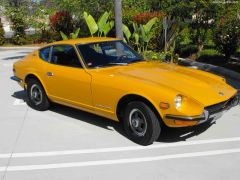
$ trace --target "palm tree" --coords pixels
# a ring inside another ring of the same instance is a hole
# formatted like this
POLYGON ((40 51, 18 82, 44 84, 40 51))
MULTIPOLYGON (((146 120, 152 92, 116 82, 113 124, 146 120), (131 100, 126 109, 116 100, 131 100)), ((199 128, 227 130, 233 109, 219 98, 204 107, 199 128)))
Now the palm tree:
POLYGON ((116 37, 122 39, 123 39, 123 31, 122 26, 123 28, 122 21, 122 0, 114 0, 114 9, 115 21, 116 37))

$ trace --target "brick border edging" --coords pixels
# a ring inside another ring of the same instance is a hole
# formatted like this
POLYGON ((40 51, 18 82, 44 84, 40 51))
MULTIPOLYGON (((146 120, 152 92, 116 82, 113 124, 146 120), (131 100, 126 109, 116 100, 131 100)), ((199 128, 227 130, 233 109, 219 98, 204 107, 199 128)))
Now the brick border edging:
POLYGON ((199 68, 197 69, 203 70, 208 72, 212 72, 214 73, 222 76, 222 75, 230 77, 232 79, 240 82, 240 73, 238 73, 236 72, 222 67, 216 66, 209 64, 202 63, 194 61, 181 58, 179 58, 179 62, 178 63, 179 65, 188 66, 195 66, 199 68))

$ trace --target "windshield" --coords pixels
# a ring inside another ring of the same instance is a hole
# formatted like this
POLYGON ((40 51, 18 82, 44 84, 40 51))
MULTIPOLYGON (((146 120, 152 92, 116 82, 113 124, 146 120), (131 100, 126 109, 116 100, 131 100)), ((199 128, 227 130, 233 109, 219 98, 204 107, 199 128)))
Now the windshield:
POLYGON ((143 57, 133 50, 131 48, 121 41, 109 41, 105 42, 95 43, 80 45, 78 45, 78 48, 84 60, 87 67, 92 68, 105 67, 119 65, 126 65, 130 63, 141 61, 144 61, 143 57))

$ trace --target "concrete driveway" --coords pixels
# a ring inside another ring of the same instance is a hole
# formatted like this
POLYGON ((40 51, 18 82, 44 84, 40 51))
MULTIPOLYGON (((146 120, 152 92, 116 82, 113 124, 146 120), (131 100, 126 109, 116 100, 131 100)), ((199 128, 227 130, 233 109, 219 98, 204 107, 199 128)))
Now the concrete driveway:
POLYGON ((51 180, 72 179, 77 180, 84 179, 137 179, 142 180, 149 179, 153 180, 166 179, 190 179, 208 180, 217 179, 238 180, 240 176, 240 111, 239 106, 229 111, 220 119, 215 124, 203 125, 193 128, 184 128, 176 129, 164 128, 162 135, 157 142, 150 146, 146 147, 136 145, 125 137, 121 127, 116 123, 110 121, 104 118, 70 108, 58 105, 54 106, 51 110, 44 112, 38 112, 28 107, 24 101, 25 95, 21 88, 14 82, 10 80, 12 73, 12 65, 15 61, 31 51, 32 49, 22 49, 0 50, 0 82, 1 86, 0 93, 0 179, 5 180, 17 180, 21 179, 28 180, 40 180, 47 179, 51 180))

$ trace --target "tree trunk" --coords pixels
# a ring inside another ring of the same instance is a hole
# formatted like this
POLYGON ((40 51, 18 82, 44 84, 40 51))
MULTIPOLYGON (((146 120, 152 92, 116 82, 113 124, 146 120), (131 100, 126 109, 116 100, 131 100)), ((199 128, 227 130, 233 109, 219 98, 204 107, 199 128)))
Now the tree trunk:
POLYGON ((225 63, 229 62, 231 57, 231 53, 226 52, 225 55, 225 59, 224 63, 225 63))
POLYGON ((201 52, 203 50, 203 46, 201 38, 201 35, 200 28, 197 28, 197 42, 198 52, 201 52))
POLYGON ((122 20, 122 0, 114 0, 114 7, 115 21, 116 37, 122 39, 123 39, 123 32, 122 25, 123 27, 122 20))

